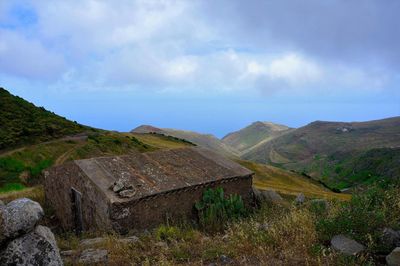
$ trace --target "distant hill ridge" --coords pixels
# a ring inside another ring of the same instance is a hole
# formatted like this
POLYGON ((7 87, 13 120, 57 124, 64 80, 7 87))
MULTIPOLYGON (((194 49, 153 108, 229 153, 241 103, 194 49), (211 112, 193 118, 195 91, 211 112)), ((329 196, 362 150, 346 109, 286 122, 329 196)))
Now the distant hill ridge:
POLYGON ((400 160, 398 164, 397 170, 392 168, 396 165, 393 158, 399 158, 400 136, 400 116, 385 119, 362 122, 338 122, 316 121, 297 129, 286 133, 242 155, 244 159, 262 163, 266 163, 301 172, 323 181, 332 187, 343 188, 364 182, 368 182, 381 177, 400 176, 400 160), (363 161, 373 161, 376 169, 381 169, 381 171, 375 171, 364 163, 362 167, 357 167, 363 161))
POLYGON ((249 152, 256 147, 262 143, 265 143, 293 129, 283 125, 277 124, 270 122, 265 122, 257 121, 246 127, 237 131, 228 134, 222 138, 223 143, 228 145, 238 151, 241 155, 249 152))
POLYGON ((208 148, 224 155, 231 157, 238 157, 238 152, 234 148, 230 147, 224 143, 218 138, 211 134, 204 134, 192 131, 184 130, 180 130, 168 128, 159 128, 149 125, 141 125, 131 131, 131 133, 156 133, 171 136, 182 139, 185 139, 197 145, 208 148))

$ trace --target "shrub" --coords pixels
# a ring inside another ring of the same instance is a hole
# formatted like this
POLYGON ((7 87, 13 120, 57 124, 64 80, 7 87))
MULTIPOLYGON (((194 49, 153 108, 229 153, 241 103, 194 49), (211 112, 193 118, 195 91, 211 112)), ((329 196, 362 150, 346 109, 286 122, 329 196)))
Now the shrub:
POLYGON ((381 245, 380 240, 381 232, 384 227, 391 227, 396 228, 399 224, 398 217, 400 217, 400 200, 398 196, 400 193, 400 187, 377 183, 367 190, 354 195, 351 201, 339 204, 337 211, 330 215, 325 216, 321 216, 317 222, 317 228, 321 241, 328 241, 333 236, 337 234, 345 234, 359 241, 368 246, 369 250, 373 252, 383 252, 385 248, 381 245))
POLYGON ((216 188, 215 190, 211 189, 207 189, 203 194, 202 200, 195 204, 195 209, 197 210, 200 224, 201 227, 207 231, 219 231, 223 229, 226 223, 230 220, 235 220, 239 218, 244 216, 247 212, 242 199, 241 196, 234 194, 226 198, 224 195, 224 192, 222 188, 216 188))

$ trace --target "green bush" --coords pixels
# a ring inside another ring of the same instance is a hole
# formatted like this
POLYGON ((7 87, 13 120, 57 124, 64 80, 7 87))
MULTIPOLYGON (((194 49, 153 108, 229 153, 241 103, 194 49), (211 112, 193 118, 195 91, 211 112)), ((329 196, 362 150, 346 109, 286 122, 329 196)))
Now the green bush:
POLYGON ((215 190, 211 189, 207 189, 203 194, 201 201, 197 202, 195 206, 196 211, 197 209, 200 226, 207 231, 219 231, 223 229, 229 220, 235 220, 246 215, 247 212, 242 199, 241 196, 234 194, 227 197, 224 196, 224 192, 222 188, 216 188, 215 190))
POLYGON ((373 252, 384 252, 386 248, 380 242, 380 238, 383 227, 397 228, 400 224, 399 218, 400 216, 400 200, 398 195, 400 195, 400 188, 394 185, 390 185, 383 183, 378 183, 365 191, 354 195, 350 202, 341 203, 334 215, 326 216, 320 216, 317 222, 317 228, 321 241, 327 241, 337 234, 345 234, 368 246, 369 250, 373 252))
POLYGON ((9 183, 1 187, 0 188, 0 193, 3 193, 12 191, 16 191, 23 190, 25 188, 26 188, 23 184, 17 183, 9 183))
POLYGON ((53 164, 53 161, 48 159, 44 159, 46 160, 41 160, 40 162, 33 166, 27 168, 30 174, 31 179, 32 178, 35 178, 39 176, 43 170, 49 167, 53 164))
POLYGON ((23 171, 24 171, 25 168, 24 163, 18 160, 13 158, 6 157, 4 158, 0 158, 0 169, 1 169, 8 172, 19 173, 23 171))

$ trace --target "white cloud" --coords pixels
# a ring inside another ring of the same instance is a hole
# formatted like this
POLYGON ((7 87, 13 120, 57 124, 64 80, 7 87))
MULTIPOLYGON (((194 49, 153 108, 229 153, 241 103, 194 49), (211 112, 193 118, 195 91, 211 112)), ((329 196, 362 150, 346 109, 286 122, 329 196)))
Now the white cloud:
POLYGON ((228 38, 224 28, 218 28, 197 8, 204 2, 196 1, 164 0, 160 1, 144 0, 133 1, 129 0, 113 1, 82 0, 78 2, 74 1, 30 1, 37 14, 37 24, 27 27, 0 31, 0 72, 23 77, 55 78, 57 87, 73 87, 84 89, 92 86, 98 89, 109 88, 129 88, 145 90, 171 91, 206 91, 207 93, 258 90, 265 91, 288 90, 309 91, 322 90, 327 87, 355 88, 367 84, 373 87, 382 86, 387 82, 380 72, 372 73, 359 66, 343 67, 320 61, 309 55, 287 50, 262 50, 240 49, 247 45, 245 40, 239 42, 233 38, 228 38))
POLYGON ((321 69, 318 65, 311 61, 305 59, 293 53, 289 53, 279 58, 275 59, 270 63, 268 67, 267 74, 271 79, 281 79, 285 80, 294 85, 301 83, 315 82, 321 79, 323 74, 321 69))
POLYGON ((12 75, 21 76, 25 78, 52 79, 62 72, 65 66, 64 60, 62 56, 55 53, 44 47, 40 41, 34 39, 30 39, 16 32, 8 30, 0 30, 0 72, 12 75))

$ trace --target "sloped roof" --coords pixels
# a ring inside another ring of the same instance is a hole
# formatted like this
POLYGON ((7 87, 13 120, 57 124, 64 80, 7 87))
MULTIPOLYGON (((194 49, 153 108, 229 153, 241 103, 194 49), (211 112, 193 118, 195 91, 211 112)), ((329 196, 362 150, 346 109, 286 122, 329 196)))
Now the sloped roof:
POLYGON ((246 176, 252 174, 252 172, 238 164, 215 153, 206 149, 198 147, 189 147, 169 150, 161 150, 153 152, 132 154, 128 155, 108 157, 102 157, 80 160, 76 160, 75 164, 109 197, 112 202, 121 201, 133 200, 167 191, 234 177, 246 176), (128 198, 123 198, 112 189, 113 184, 122 179, 129 182, 134 193, 128 198))

